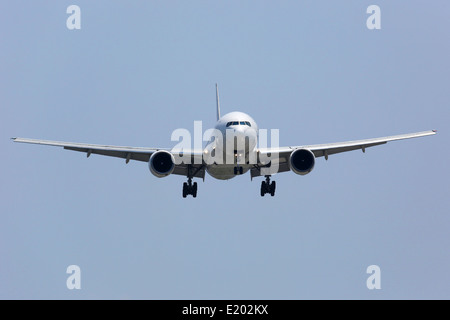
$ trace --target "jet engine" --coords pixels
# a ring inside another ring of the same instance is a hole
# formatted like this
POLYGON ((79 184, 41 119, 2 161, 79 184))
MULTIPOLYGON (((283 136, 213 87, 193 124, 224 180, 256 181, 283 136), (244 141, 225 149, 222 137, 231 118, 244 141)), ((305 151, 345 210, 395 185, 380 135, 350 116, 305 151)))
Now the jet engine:
POLYGON ((313 170, 315 163, 315 156, 310 150, 306 149, 295 149, 291 154, 289 160, 289 165, 291 170, 297 174, 301 175, 305 175, 309 173, 313 170))
POLYGON ((174 171, 175 165, 175 161, 174 156, 169 152, 164 150, 155 151, 151 156, 149 160, 149 168, 152 174, 159 178, 168 176, 174 171))

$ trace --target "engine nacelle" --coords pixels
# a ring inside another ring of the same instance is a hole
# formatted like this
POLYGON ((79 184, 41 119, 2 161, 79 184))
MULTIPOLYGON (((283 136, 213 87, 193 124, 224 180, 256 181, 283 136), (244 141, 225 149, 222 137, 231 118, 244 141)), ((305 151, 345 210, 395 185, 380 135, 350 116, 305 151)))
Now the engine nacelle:
POLYGON ((151 156, 149 160, 149 168, 152 174, 159 178, 168 176, 174 171, 175 165, 175 161, 174 156, 169 152, 164 150, 155 151, 151 156))
POLYGON ((297 174, 301 175, 305 175, 309 173, 313 170, 315 163, 315 156, 310 150, 306 149, 295 149, 291 154, 289 160, 289 165, 291 170, 297 174))

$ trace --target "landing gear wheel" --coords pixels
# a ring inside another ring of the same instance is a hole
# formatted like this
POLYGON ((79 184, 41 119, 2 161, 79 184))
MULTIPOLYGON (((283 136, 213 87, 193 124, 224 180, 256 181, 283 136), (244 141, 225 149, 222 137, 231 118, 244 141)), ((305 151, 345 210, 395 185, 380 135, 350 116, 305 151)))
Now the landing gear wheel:
POLYGON ((242 176, 243 172, 243 167, 239 167, 239 174, 241 174, 242 176))
POLYGON ((187 183, 185 182, 183 183, 183 187, 182 194, 183 198, 186 198, 187 194, 187 183))
POLYGON ((272 197, 273 196, 275 195, 276 183, 275 181, 271 182, 270 181, 270 175, 266 176, 266 180, 261 182, 261 188, 260 193, 262 197, 267 193, 270 193, 272 197))
POLYGON ((188 196, 186 195, 191 195, 195 198, 197 195, 197 184, 196 182, 192 183, 192 178, 189 178, 188 181, 183 183, 183 187, 182 194, 183 198, 185 198, 188 196))
POLYGON ((194 182, 193 187, 192 194, 195 199, 197 195, 197 182, 194 182))

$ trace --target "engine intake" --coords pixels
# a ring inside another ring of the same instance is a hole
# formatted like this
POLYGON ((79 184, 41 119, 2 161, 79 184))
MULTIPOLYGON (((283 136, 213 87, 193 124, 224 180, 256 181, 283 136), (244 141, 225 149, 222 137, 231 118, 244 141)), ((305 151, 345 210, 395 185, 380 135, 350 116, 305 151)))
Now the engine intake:
POLYGON ((175 165, 175 160, 173 156, 170 152, 164 150, 160 150, 153 153, 149 160, 149 168, 152 174, 159 178, 168 176, 174 171, 175 165))
POLYGON ((310 150, 306 149, 296 149, 291 153, 289 161, 290 169, 297 174, 301 175, 305 175, 309 173, 313 170, 315 163, 315 156, 310 150))

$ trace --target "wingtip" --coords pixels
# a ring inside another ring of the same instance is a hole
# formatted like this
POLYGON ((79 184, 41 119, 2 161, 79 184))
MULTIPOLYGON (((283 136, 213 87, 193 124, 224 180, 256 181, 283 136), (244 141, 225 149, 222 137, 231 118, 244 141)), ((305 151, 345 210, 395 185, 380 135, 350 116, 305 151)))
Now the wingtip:
POLYGON ((432 132, 437 133, 437 130, 432 130, 432 132))

